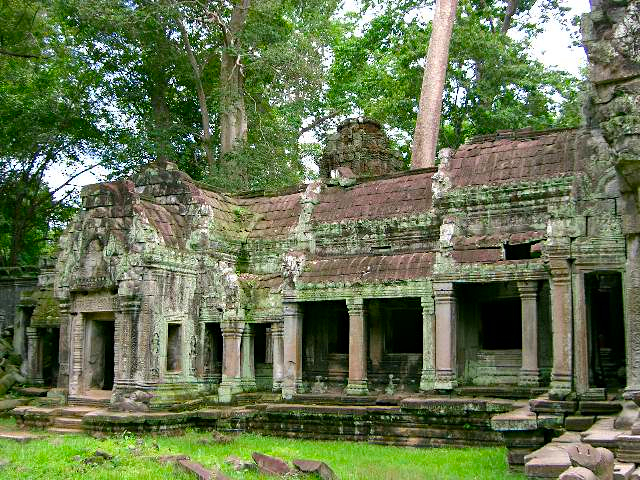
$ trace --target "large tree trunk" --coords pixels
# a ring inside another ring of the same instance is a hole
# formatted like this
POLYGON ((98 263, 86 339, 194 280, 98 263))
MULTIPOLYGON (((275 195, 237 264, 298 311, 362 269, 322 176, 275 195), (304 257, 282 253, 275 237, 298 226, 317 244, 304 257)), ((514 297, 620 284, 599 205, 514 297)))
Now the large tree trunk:
POLYGON ((210 173, 214 168, 214 161, 211 138, 211 132, 209 115, 205 92, 203 87, 201 75, 201 70, 190 43, 187 30, 182 20, 178 18, 176 21, 181 34, 182 41, 192 68, 201 115, 202 133, 202 140, 210 173))
POLYGON ((154 128, 153 137, 155 141, 157 155, 157 159, 162 162, 170 161, 169 155, 170 151, 170 142, 167 134, 170 127, 171 120, 170 113, 166 100, 167 82, 165 78, 153 78, 153 83, 150 87, 149 91, 152 109, 152 114, 154 122, 154 128))
POLYGON ((244 96, 244 76, 240 53, 241 49, 239 37, 245 26, 250 6, 250 0, 238 0, 234 5, 230 20, 226 25, 220 22, 223 34, 223 49, 221 61, 220 80, 220 115, 221 151, 223 155, 232 151, 237 143, 247 141, 247 119, 244 96))
POLYGON ((419 105, 419 109, 413 141, 411 168, 414 169, 434 166, 441 113, 444 85, 448 61, 449 48, 452 31, 456 16, 457 0, 437 0, 425 67, 419 105))
POLYGON ((220 96, 220 115, 221 149, 223 155, 232 151, 236 143, 246 141, 247 137, 247 118, 244 97, 244 78, 239 57, 230 53, 225 49, 222 55, 222 61, 220 73, 220 83, 221 87, 220 96))

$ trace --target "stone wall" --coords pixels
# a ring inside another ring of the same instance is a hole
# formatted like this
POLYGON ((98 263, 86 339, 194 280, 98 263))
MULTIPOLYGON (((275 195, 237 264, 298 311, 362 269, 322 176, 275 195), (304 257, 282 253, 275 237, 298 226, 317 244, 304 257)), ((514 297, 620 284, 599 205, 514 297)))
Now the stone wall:
POLYGON ((22 293, 36 288, 38 279, 38 268, 34 267, 18 267, 14 268, 4 268, 0 269, 0 333, 9 327, 13 328, 16 314, 16 309, 22 293))

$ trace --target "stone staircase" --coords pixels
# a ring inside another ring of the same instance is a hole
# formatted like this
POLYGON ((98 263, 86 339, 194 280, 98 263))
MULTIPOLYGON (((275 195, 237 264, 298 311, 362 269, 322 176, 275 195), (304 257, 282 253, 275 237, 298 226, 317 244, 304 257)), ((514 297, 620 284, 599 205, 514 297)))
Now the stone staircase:
POLYGON ((85 406, 71 406, 59 409, 58 409, 52 417, 50 426, 47 429, 47 431, 58 434, 80 434, 84 433, 84 429, 82 425, 82 418, 87 414, 96 411, 96 408, 85 406))

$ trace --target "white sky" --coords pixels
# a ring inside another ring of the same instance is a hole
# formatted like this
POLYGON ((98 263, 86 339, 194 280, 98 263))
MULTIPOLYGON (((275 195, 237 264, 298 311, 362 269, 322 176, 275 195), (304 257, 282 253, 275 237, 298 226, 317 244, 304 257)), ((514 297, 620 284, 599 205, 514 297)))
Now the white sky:
MULTIPOLYGON (((545 31, 533 42, 532 51, 534 56, 546 65, 560 68, 578 76, 582 67, 587 63, 584 51, 581 47, 572 46, 572 42, 569 33, 562 30, 558 22, 552 20, 545 27, 545 31)), ((564 0, 564 5, 570 8, 569 18, 589 11, 589 0, 564 0)), ((75 179, 73 185, 81 186, 101 181, 102 177, 106 172, 98 169, 95 173, 88 172, 75 179)), ((47 181, 53 189, 66 180, 66 175, 58 169, 52 169, 47 176, 47 181)), ((345 11, 351 11, 356 10, 357 0, 345 0, 345 11)), ((423 15, 426 21, 431 20, 433 13, 426 10, 423 15)))

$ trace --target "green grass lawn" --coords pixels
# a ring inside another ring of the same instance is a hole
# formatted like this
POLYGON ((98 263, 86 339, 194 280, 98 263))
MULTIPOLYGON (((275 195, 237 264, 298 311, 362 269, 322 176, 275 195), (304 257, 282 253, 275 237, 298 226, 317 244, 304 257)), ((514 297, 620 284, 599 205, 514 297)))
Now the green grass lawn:
MULTIPOLYGON (((0 463, 10 462, 0 468, 0 476, 3 480, 16 479, 95 479, 134 480, 172 478, 187 480, 195 477, 176 471, 174 466, 158 464, 153 457, 165 454, 184 454, 208 467, 219 467, 233 479, 272 479, 253 473, 235 473, 224 463, 224 459, 232 454, 248 460, 254 451, 277 456, 289 461, 298 458, 322 460, 329 464, 342 480, 387 479, 434 479, 442 480, 465 479, 525 479, 523 475, 509 473, 506 461, 506 450, 501 448, 421 449, 380 446, 360 443, 296 440, 245 434, 236 437, 230 444, 212 444, 202 441, 212 437, 210 433, 190 431, 183 436, 171 437, 125 434, 97 440, 88 436, 59 436, 43 433, 45 438, 22 444, 0 439, 0 463), (87 458, 98 449, 109 452, 114 458, 99 465, 84 465, 77 457, 87 458)), ((1 419, 0 429, 15 429, 13 420, 1 419)))

